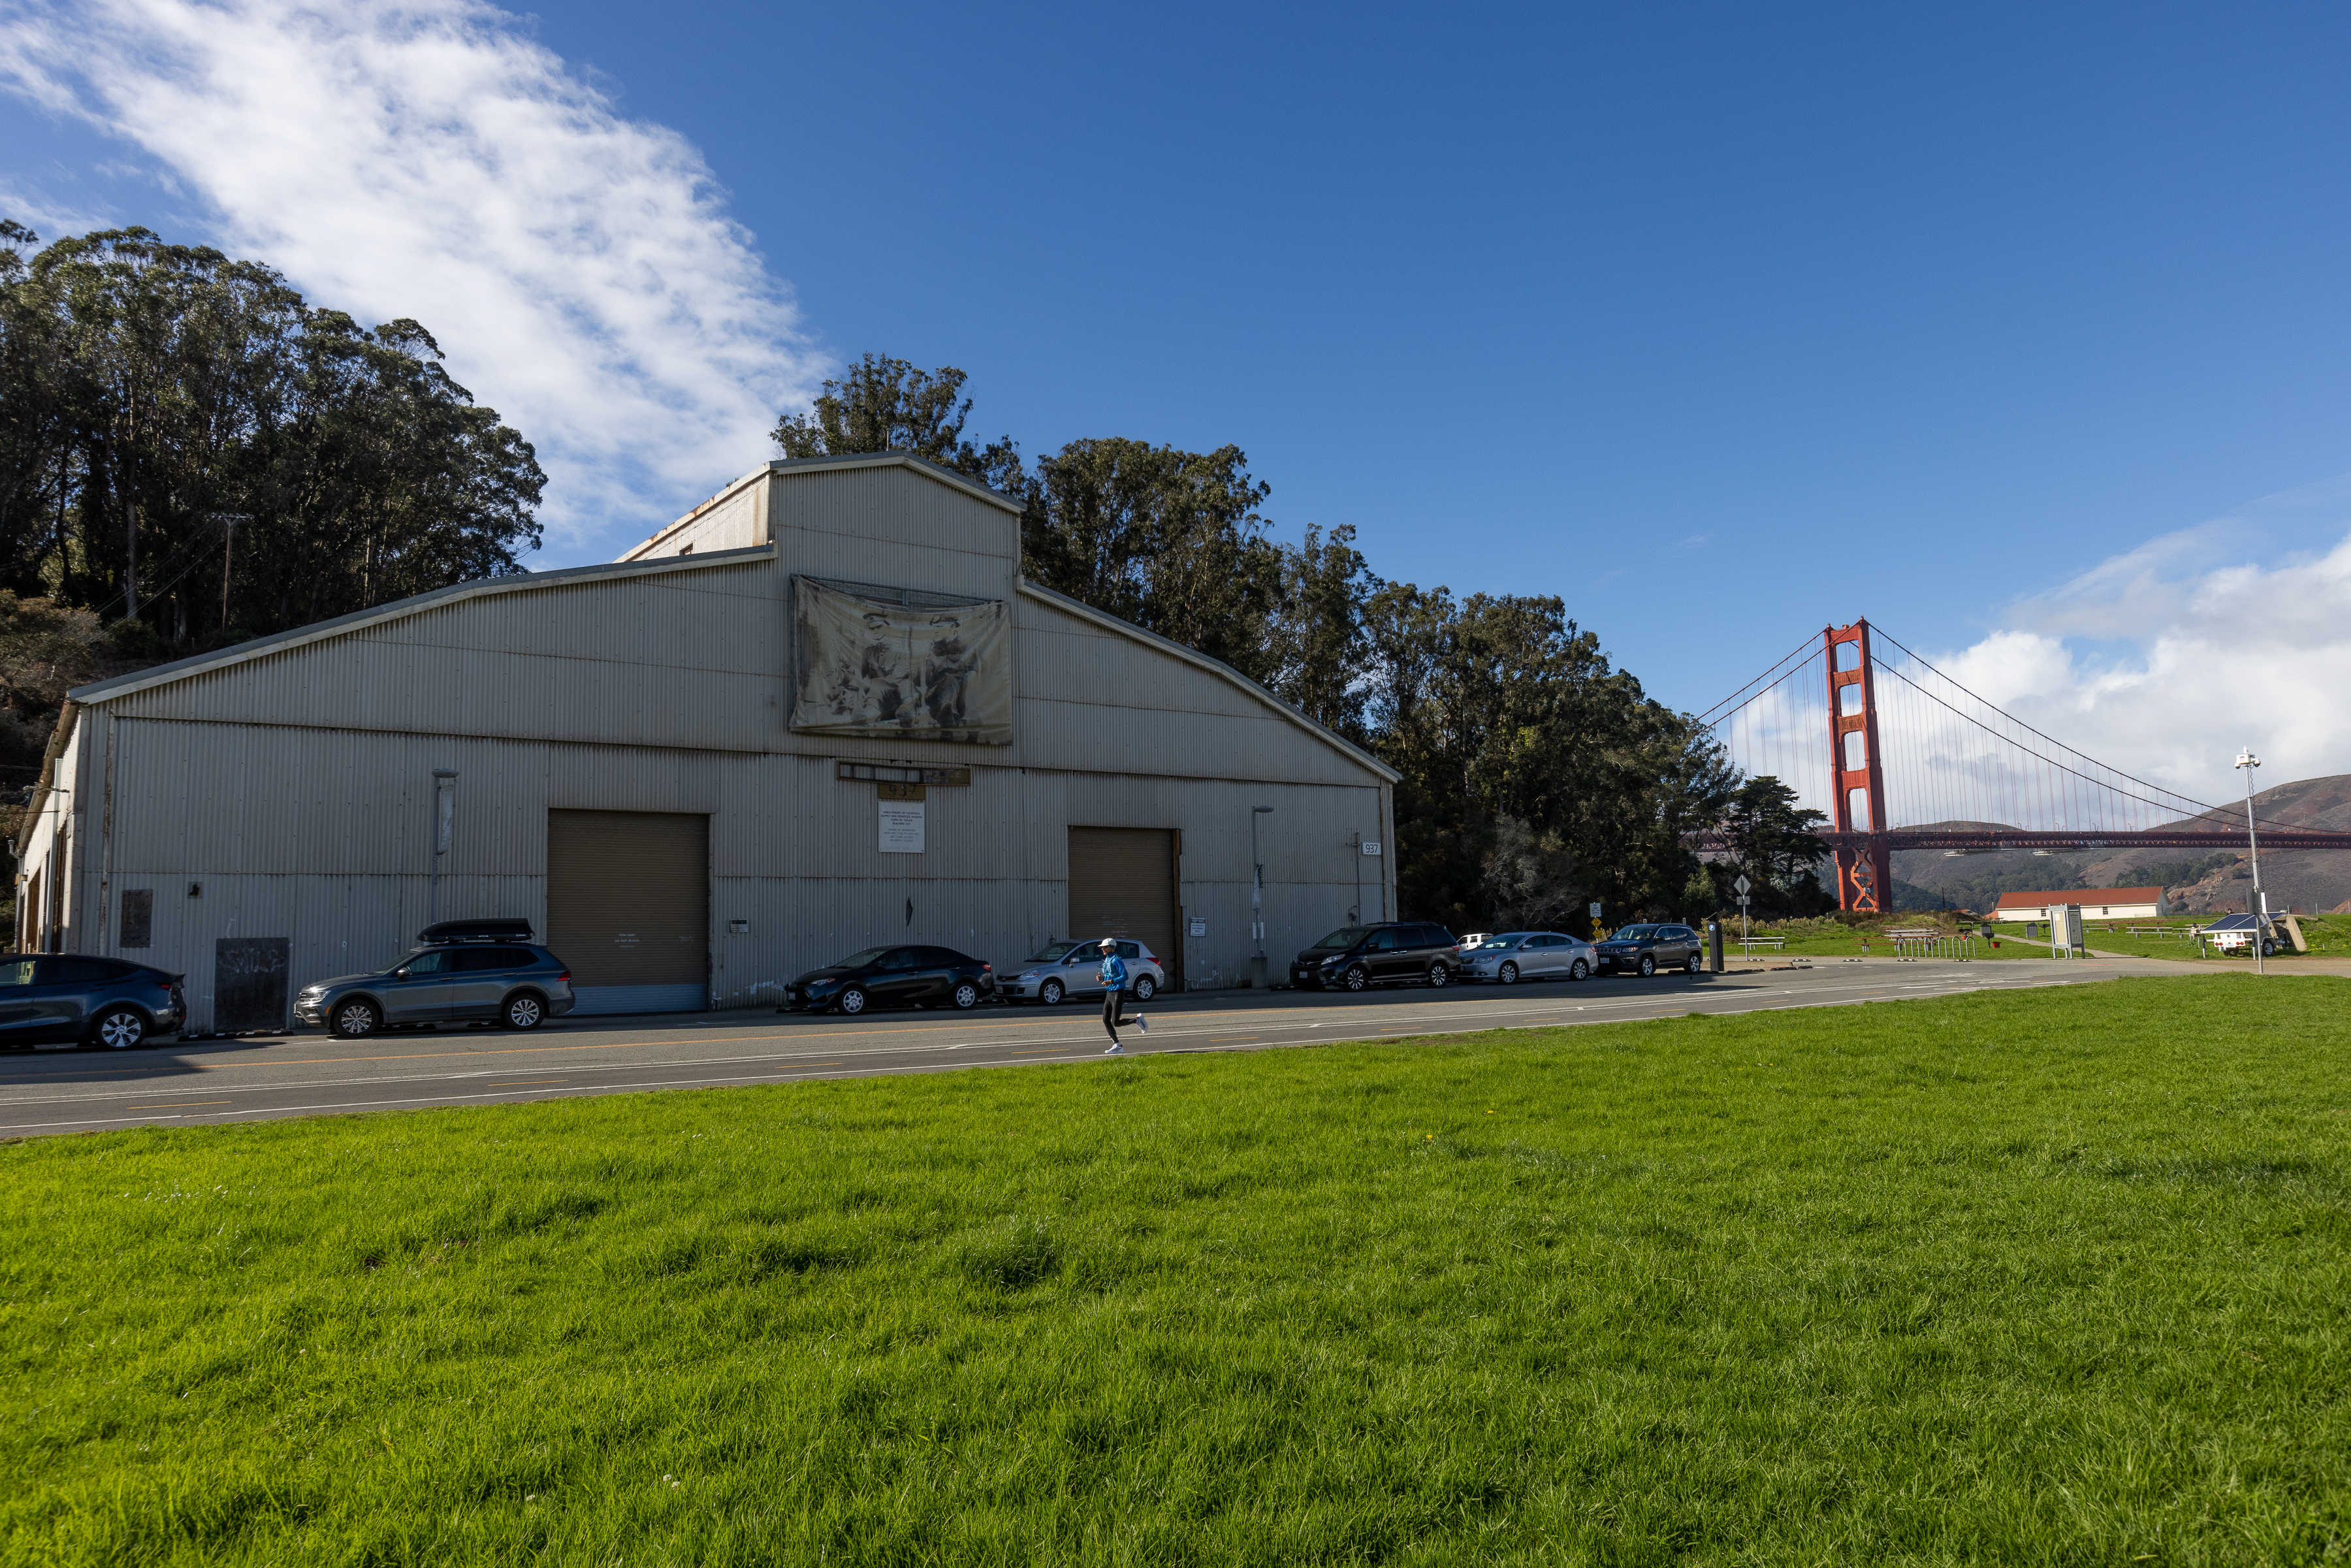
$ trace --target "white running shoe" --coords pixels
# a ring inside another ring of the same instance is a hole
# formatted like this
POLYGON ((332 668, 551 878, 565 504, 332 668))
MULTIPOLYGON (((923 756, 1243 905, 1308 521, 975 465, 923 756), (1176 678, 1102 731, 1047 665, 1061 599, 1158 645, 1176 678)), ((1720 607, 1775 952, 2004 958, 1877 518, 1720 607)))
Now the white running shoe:
POLYGON ((1147 1019, 1138 1016, 1133 1022, 1137 1029, 1147 1035, 1148 1030, 1147 1019))
POLYGON ((1103 1054, 1123 1054, 1123 1046, 1117 1042, 1113 1042, 1103 1054))

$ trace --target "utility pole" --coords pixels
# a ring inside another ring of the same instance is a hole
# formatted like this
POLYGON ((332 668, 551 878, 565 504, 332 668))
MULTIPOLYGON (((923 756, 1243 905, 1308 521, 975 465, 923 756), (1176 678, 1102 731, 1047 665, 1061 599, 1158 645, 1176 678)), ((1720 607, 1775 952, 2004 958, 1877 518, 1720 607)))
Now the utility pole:
POLYGON ((2266 902, 2262 893, 2253 805, 2253 773, 2262 764, 2247 747, 2233 766, 2244 772, 2246 782, 2246 813, 2252 882, 2252 895, 2248 912, 2254 915, 2253 943, 2257 974, 2265 974, 2263 949, 2268 940, 2266 902))

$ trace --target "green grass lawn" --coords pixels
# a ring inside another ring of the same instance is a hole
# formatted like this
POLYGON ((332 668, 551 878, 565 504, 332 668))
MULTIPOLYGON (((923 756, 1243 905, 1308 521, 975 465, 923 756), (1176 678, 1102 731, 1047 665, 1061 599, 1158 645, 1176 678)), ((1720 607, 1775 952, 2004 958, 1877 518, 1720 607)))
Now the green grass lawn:
MULTIPOLYGON (((1823 958, 1894 956, 1898 949, 1880 928, 1845 926, 1825 920, 1787 923, 1769 928, 1758 927, 1756 935, 1782 937, 1786 945, 1781 948, 1757 947, 1751 956, 1761 960, 1782 956, 1823 958)), ((2049 958, 2050 949, 2047 940, 2023 941, 2017 933, 1998 932, 2000 946, 1980 936, 1973 953, 1976 959, 2049 958)), ((1738 944, 1738 928, 1735 923, 1725 923, 1725 957, 1745 956, 1738 944)), ((1888 928, 1924 928, 1928 923, 1924 917, 1913 920, 1898 915, 1886 917, 1884 923, 1888 928)), ((1949 936, 1957 933, 1944 928, 1939 934, 1949 936)))
MULTIPOLYGON (((2114 923, 2122 929, 2108 932, 2105 922, 2085 921, 2085 942, 2092 950, 2141 956, 2191 960, 2197 957, 2195 944, 2191 938, 2133 936, 2127 929, 2128 923, 2114 923)), ((2304 915, 2296 917, 2309 948, 2308 956, 2338 958, 2351 954, 2351 916, 2304 915)), ((2223 958, 2208 946, 2208 961, 2251 969, 2251 954, 2223 958)), ((2290 964, 2305 955, 2294 953, 2282 926, 2279 940, 2289 945, 2272 961, 2290 964)), ((2174 928, 2208 923, 2218 916, 2176 917, 2162 924, 2174 928)))
MULTIPOLYGON (((1882 929, 1933 925, 1933 915, 1897 915, 1883 917, 1876 926, 1849 927, 1829 919, 1793 921, 1757 927, 1757 934, 1785 937, 1784 949, 1757 948, 1754 956, 1768 957, 1776 954, 1819 958, 1864 956, 1887 956, 1896 950, 1882 929)), ((2129 922, 2084 921, 2085 944, 2095 952, 2193 962, 2199 956, 2192 938, 2133 936, 2128 930, 2129 922)), ((2024 937, 2022 925, 2001 926, 1987 925, 1978 937, 1973 956, 1979 959, 2048 958, 2050 950, 2047 937, 2024 937)), ((2313 956, 2351 956, 2351 916, 2304 916, 2299 917, 2313 956)), ((2176 930, 2208 923, 2216 915, 2176 916, 2161 924, 2176 930)), ((1725 956, 1738 956, 1736 922, 1725 923, 1725 956)), ((2208 950, 2208 962, 2251 967, 2250 957, 2222 958, 2208 950)), ((2288 952, 2281 959, 2301 956, 2288 952)))
POLYGON ((1466 1038, 57 1139, 5 1145, 0 1561, 14 1563, 1521 1563, 2238 1564, 2339 1562, 2351 1551, 2351 981, 2218 974, 2040 992, 1466 1038))

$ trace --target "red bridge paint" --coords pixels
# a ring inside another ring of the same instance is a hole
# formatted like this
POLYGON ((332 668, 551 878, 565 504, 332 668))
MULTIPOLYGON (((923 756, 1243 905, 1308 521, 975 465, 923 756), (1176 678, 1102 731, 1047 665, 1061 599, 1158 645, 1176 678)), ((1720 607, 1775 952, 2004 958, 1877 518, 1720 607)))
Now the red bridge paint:
POLYGON ((1824 628, 1823 638, 1831 729, 1831 776, 1835 781, 1832 814, 1837 843, 1834 852, 1840 909, 1882 913, 1892 909, 1891 847, 1882 841, 1887 824, 1868 622, 1864 619, 1842 628, 1824 628), (1839 669, 1839 646, 1853 646, 1856 656, 1852 669, 1839 669), (1861 821, 1855 821, 1856 795, 1861 808, 1861 821), (1859 737, 1857 747, 1846 737, 1859 737))

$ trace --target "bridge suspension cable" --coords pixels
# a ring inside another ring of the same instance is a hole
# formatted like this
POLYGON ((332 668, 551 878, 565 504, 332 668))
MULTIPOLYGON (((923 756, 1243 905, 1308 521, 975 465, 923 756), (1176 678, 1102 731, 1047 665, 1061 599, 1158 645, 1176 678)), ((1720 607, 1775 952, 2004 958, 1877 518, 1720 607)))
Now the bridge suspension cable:
MULTIPOLYGON (((1876 626, 1869 657, 1877 751, 1882 771, 1886 828, 1940 826, 2125 835, 2196 821, 2219 829, 2243 823, 2242 808, 2215 806, 2095 758, 1998 706, 1876 626)), ((1860 736, 1838 734, 1823 642, 1811 639, 1698 717, 1715 733, 1732 761, 1748 776, 1773 775, 1795 790, 1801 804, 1834 815, 1840 767, 1859 768, 1860 736)), ((1850 714, 1861 690, 1844 684, 1836 701, 1850 714)))

